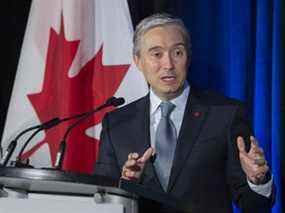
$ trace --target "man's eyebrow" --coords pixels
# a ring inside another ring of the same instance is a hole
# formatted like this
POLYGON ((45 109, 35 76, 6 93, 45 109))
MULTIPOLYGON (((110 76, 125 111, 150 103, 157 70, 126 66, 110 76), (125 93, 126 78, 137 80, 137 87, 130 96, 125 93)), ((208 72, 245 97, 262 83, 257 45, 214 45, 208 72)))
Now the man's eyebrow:
POLYGON ((150 48, 149 47, 148 52, 149 52, 160 49, 164 49, 160 46, 154 46, 150 48))
POLYGON ((177 43, 172 46, 174 47, 181 46, 186 47, 186 44, 182 42, 178 43, 177 43))
MULTIPOLYGON (((156 50, 163 49, 163 47, 159 46, 154 46, 150 48, 149 47, 148 52, 150 52, 156 50)), ((174 44, 172 47, 172 48, 175 47, 181 46, 186 47, 186 44, 182 42, 181 42, 174 44)))

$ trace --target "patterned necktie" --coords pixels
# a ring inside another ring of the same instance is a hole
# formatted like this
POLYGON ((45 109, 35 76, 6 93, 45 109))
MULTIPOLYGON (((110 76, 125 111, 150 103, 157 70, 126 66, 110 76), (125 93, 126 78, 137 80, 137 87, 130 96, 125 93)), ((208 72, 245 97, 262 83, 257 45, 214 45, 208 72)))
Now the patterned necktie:
POLYGON ((174 155, 176 144, 177 137, 176 134, 176 130, 174 125, 170 118, 170 114, 175 107, 175 105, 169 102, 163 102, 160 104, 161 112, 161 118, 157 128, 155 140, 156 158, 154 165, 159 179, 161 184, 165 191, 167 191, 168 183, 174 155))

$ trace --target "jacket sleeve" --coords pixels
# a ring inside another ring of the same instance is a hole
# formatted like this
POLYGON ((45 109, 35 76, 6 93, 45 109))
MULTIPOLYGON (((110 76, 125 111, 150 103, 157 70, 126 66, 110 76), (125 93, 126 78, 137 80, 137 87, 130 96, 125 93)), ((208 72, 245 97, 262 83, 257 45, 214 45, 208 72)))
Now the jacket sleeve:
POLYGON ((239 153, 236 141, 238 136, 242 136, 245 140, 246 150, 249 151, 250 147, 250 142, 249 138, 252 133, 249 122, 246 118, 246 114, 244 108, 240 105, 238 105, 233 119, 229 127, 228 132, 228 142, 227 165, 227 181, 230 186, 231 192, 233 199, 237 206, 245 212, 270 212, 272 206, 274 202, 275 192, 274 185, 273 187, 271 196, 268 198, 257 193, 252 190, 248 185, 246 175, 242 169, 239 158, 239 153))
POLYGON ((94 174, 97 175, 101 175, 109 177, 115 179, 119 179, 121 175, 120 176, 121 173, 113 147, 110 135, 109 117, 108 113, 103 120, 102 123, 102 129, 100 139, 99 151, 97 160, 95 166, 95 170, 94 174))

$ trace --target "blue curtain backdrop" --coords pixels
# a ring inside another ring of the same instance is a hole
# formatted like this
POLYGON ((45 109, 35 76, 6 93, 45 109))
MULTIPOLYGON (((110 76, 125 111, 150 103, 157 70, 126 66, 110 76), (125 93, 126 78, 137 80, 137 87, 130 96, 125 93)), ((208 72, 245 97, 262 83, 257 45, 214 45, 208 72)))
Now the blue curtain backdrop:
MULTIPOLYGON (((277 213, 285 211, 282 207, 281 176, 281 164, 282 147, 285 142, 281 132, 284 131, 284 126, 281 121, 284 114, 284 102, 282 102, 284 95, 284 88, 281 84, 284 79, 284 42, 282 35, 284 28, 284 0, 258 0, 254 1, 248 0, 184 0, 180 12, 192 36, 192 61, 190 69, 189 78, 192 83, 200 87, 208 89, 213 89, 231 97, 244 101, 247 105, 255 134, 266 153, 266 157, 274 175, 274 180, 277 187, 277 198, 272 212, 277 213)), ((285 197, 282 198, 284 203, 285 197)))

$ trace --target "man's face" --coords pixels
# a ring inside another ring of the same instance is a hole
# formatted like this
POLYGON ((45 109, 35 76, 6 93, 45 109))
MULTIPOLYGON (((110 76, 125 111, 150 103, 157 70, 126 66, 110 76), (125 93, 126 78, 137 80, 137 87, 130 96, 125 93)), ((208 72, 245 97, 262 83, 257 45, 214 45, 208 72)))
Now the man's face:
POLYGON ((143 73, 146 80, 156 95, 160 97, 163 100, 168 100, 172 99, 176 97, 183 91, 183 87, 186 76, 188 64, 187 59, 187 54, 186 45, 182 35, 181 29, 177 26, 173 25, 167 25, 169 26, 156 27, 146 32, 143 36, 141 40, 140 47, 140 52, 138 56, 134 56, 134 60, 137 66, 143 73))

